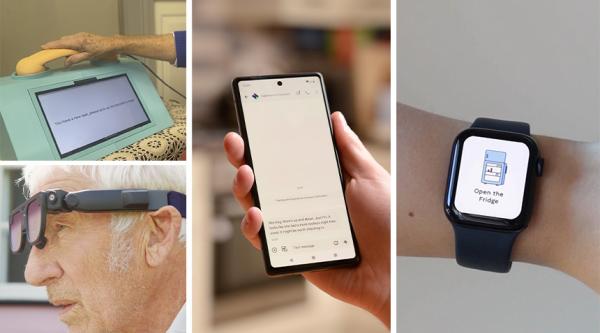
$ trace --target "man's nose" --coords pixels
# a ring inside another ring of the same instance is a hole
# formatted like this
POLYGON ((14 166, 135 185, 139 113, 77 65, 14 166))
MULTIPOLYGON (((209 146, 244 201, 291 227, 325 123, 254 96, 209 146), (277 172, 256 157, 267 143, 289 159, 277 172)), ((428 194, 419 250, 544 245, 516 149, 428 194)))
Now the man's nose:
POLYGON ((35 286, 45 286, 51 283, 52 281, 61 277, 63 272, 58 263, 49 255, 47 247, 41 250, 34 246, 33 246, 29 255, 25 271, 25 278, 28 283, 35 286))

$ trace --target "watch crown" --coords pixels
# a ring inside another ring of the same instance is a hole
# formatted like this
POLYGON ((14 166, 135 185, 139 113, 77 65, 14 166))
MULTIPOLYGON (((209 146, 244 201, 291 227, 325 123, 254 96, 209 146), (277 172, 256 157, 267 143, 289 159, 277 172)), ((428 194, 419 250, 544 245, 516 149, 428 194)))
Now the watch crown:
POLYGON ((543 172, 544 163, 544 159, 542 158, 538 158, 536 168, 536 173, 538 177, 541 176, 542 176, 543 172))

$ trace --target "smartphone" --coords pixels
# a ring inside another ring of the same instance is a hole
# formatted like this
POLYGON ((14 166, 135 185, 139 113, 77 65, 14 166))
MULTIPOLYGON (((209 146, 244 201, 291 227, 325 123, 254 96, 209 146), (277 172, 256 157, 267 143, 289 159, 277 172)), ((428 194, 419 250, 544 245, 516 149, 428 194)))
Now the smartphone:
POLYGON ((318 73, 238 77, 233 80, 232 85, 240 134, 244 138, 246 163, 253 169, 255 177, 252 193, 255 205, 262 210, 263 222, 260 235, 267 274, 274 276, 345 266, 357 265, 360 261, 360 255, 348 212, 344 194, 344 183, 331 125, 330 112, 323 77, 318 73))

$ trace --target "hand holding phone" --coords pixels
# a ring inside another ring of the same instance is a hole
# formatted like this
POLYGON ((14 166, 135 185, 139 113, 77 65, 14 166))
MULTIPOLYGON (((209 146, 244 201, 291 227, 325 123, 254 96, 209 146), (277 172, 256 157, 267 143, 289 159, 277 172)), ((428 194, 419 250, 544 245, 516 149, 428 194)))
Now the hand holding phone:
POLYGON ((344 196, 342 176, 330 122, 329 108, 322 76, 318 73, 298 74, 258 76, 236 78, 232 84, 240 133, 245 142, 245 160, 256 176, 251 190, 254 204, 261 209, 263 220, 262 228, 259 232, 266 271, 270 275, 280 275, 345 266, 357 265, 361 260, 344 196))
MULTIPOLYGON (((390 202, 390 174, 376 162, 353 131, 348 127, 342 114, 337 112, 331 115, 333 129, 341 165, 345 178, 345 197, 357 240, 361 247, 361 264, 356 267, 302 273, 304 277, 319 288, 336 298, 367 310, 373 314, 389 327, 390 315, 390 218, 389 214, 390 202)), ((237 200, 246 211, 241 227, 243 234, 257 250, 262 248, 259 233, 262 223, 262 215, 260 210, 254 206, 251 190, 254 182, 253 172, 244 159, 244 140, 236 133, 230 133, 225 137, 224 146, 230 163, 238 169, 234 182, 233 191, 237 200)))

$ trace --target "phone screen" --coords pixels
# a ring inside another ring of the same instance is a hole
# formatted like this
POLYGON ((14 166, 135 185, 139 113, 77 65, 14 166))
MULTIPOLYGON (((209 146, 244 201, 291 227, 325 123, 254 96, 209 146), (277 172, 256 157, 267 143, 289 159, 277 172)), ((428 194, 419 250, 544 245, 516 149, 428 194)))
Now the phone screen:
POLYGON ((339 166, 332 134, 324 87, 321 75, 288 77, 236 80, 238 103, 241 107, 240 127, 247 143, 248 154, 255 176, 256 196, 263 215, 264 240, 263 250, 268 251, 267 259, 271 267, 278 268, 302 265, 326 266, 332 262, 353 260, 358 258, 345 201, 339 166))

